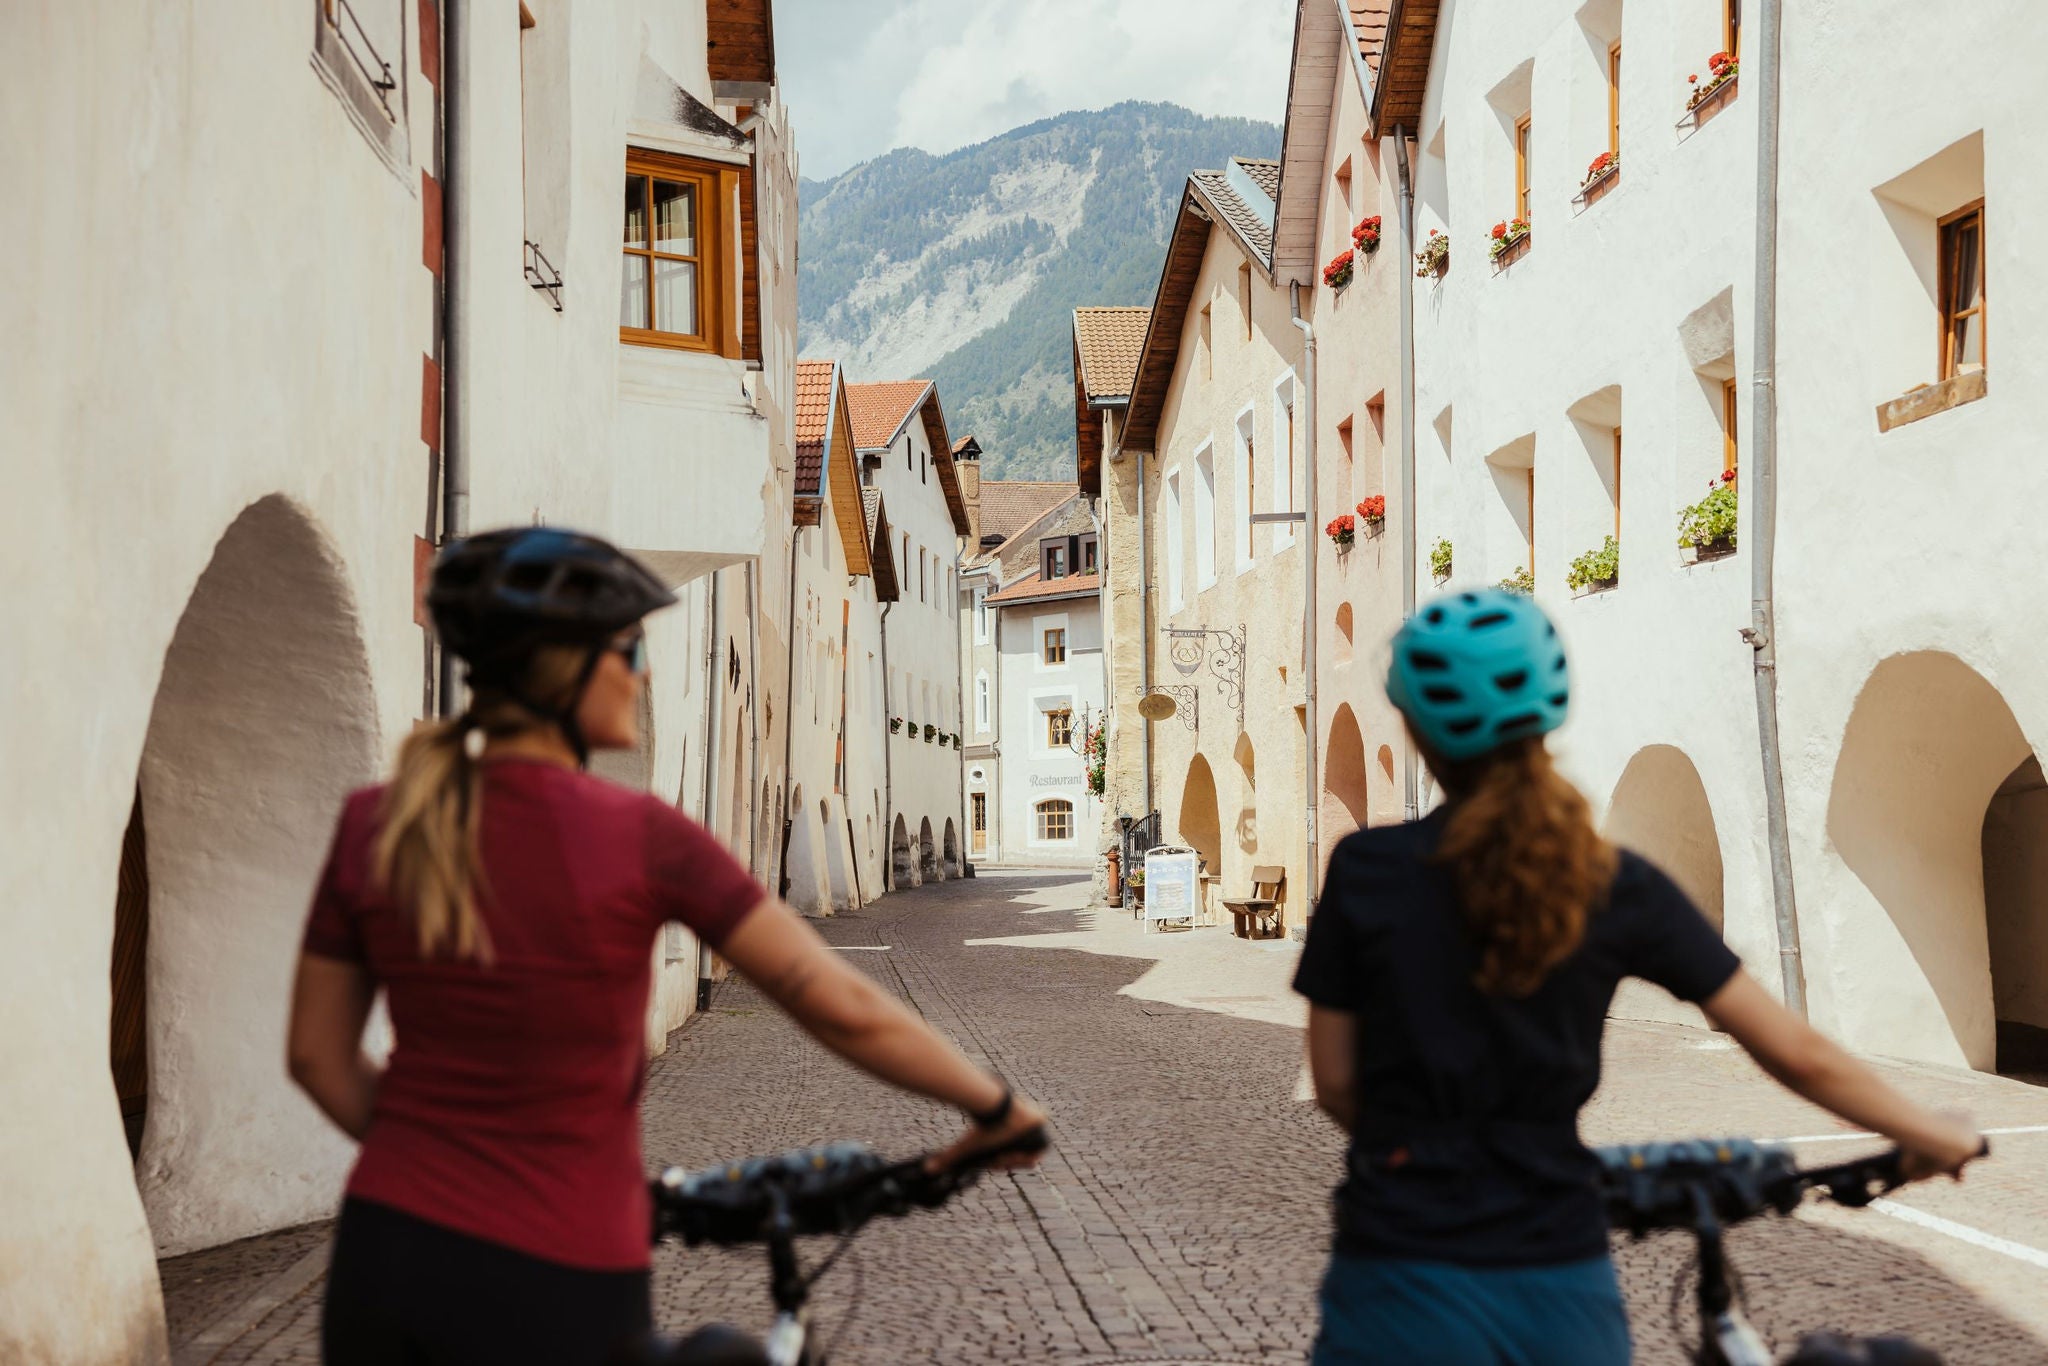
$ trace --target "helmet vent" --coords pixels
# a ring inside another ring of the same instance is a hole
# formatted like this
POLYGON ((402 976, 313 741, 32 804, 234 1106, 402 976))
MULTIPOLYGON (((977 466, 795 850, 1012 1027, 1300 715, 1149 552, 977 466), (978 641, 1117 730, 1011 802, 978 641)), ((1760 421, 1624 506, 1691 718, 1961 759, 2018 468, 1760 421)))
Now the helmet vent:
POLYGON ((1441 607, 1433 607, 1424 614, 1427 621, 1433 625, 1442 624, 1445 614, 1441 607))
POLYGON ((1509 717, 1497 723, 1495 727, 1495 733, 1504 735, 1541 725, 1542 717, 1534 712, 1525 712, 1509 717))
POLYGON ((1445 730, 1455 736, 1468 736, 1479 729, 1481 722, 1479 718, 1459 718, 1445 723, 1445 730))
POLYGON ((1424 687, 1422 691, 1425 700, 1437 704, 1449 704, 1465 701, 1465 693, 1458 688, 1442 684, 1431 684, 1424 687))
POLYGON ((1547 700, 1552 707, 1563 709, 1568 705, 1569 696, 1568 692, 1559 692, 1550 696, 1547 700))
POLYGON ((1507 613, 1499 611, 1491 611, 1475 616, 1469 623, 1470 628, 1474 630, 1486 629, 1504 624, 1512 620, 1507 613))
POLYGON ((1418 671, 1431 672, 1446 672, 1449 668, 1449 661, 1443 656, 1434 652, 1421 650, 1411 650, 1408 655, 1409 664, 1418 671))
POLYGON ((1516 670, 1494 676, 1493 683, 1501 691, 1510 693, 1519 691, 1529 683, 1529 674, 1527 670, 1516 670))

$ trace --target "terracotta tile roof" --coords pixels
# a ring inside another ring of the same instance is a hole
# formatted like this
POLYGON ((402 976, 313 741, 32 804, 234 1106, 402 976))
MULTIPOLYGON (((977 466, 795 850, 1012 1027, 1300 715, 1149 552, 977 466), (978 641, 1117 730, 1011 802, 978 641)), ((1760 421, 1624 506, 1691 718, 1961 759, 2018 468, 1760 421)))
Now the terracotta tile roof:
POLYGON ((1238 192, 1228 171, 1193 171, 1190 178, 1204 198, 1264 263, 1270 263, 1272 252, 1272 219, 1279 178, 1279 162, 1232 158, 1236 165, 1257 189, 1265 193, 1266 203, 1257 207, 1238 192))
POLYGON ((1386 30, 1393 0, 1347 0, 1347 8, 1358 40, 1360 52, 1369 70, 1377 74, 1385 42, 1386 30))
POLYGON ((1142 349, 1151 310, 1148 306, 1132 307, 1082 307, 1074 310, 1074 324, 1081 379, 1087 399, 1096 400, 1128 397, 1142 349))
POLYGON ((1006 481, 987 481, 980 486, 981 532, 983 536, 1000 536, 1006 540, 1073 495, 1076 489, 1072 482, 1006 481))
POLYGON ((1044 580, 1039 572, 1035 572, 988 597, 987 602, 1000 605, 1059 597, 1081 596, 1100 592, 1100 575, 1096 573, 1072 575, 1049 581, 1044 580))
POLYGON ((795 493, 801 497, 822 496, 823 471, 836 361, 798 361, 796 372, 795 425, 796 432, 795 493))
POLYGON ((953 444, 953 452, 956 456, 961 454, 971 445, 976 445, 976 439, 972 433, 968 433, 955 440, 953 444))
POLYGON ((902 427, 918 402, 932 386, 929 380, 889 381, 847 385, 847 393, 856 449, 868 450, 886 446, 902 427))

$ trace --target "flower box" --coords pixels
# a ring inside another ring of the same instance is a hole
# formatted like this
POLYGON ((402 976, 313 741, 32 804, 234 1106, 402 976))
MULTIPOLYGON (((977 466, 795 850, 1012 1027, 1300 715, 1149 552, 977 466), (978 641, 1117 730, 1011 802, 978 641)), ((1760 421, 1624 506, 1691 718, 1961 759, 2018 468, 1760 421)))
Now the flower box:
POLYGON ((935 741, 938 732, 936 726, 932 724, 926 724, 922 730, 923 738, 926 743, 931 743, 935 741))
POLYGON ((901 732, 904 724, 903 718, 899 717, 891 717, 889 720, 889 731, 893 734, 901 732))
POLYGON ((1697 503, 1680 511, 1678 523, 1680 549, 1693 551, 1694 562, 1731 555, 1736 548, 1739 504, 1736 483, 1737 471, 1728 470, 1710 480, 1708 494, 1697 503))
POLYGON ((1737 551, 1733 539, 1725 539, 1701 546, 1687 545, 1681 549, 1681 564, 1688 565, 1706 563, 1732 556, 1737 551))
POLYGON ((1606 151, 1595 158, 1589 166, 1573 202, 1587 208, 1609 193, 1618 182, 1620 167, 1618 152, 1606 151))
POLYGON ((1620 552, 1617 539, 1609 534, 1602 546, 1576 557, 1568 567, 1566 578, 1567 586, 1579 593, 1599 592, 1613 588, 1618 585, 1620 552))
POLYGON ((1504 590, 1529 596, 1533 596, 1535 585, 1533 573, 1529 568, 1523 567, 1499 581, 1497 586, 1504 590))
POLYGON ((1450 251, 1450 238, 1436 229, 1431 229, 1423 248, 1416 256, 1416 276, 1421 277, 1441 277, 1447 273, 1450 251))
POLYGON ((1342 290, 1350 284, 1353 278, 1355 257, 1353 250, 1346 250, 1334 257, 1323 269, 1322 277, 1325 284, 1334 290, 1342 290))
POLYGON ((1381 495, 1375 495, 1365 499, 1357 505, 1356 512, 1358 519, 1364 523, 1370 535, 1378 536, 1383 531, 1385 519, 1385 498, 1381 495))
POLYGON ((1352 514, 1340 514, 1329 522, 1325 528, 1325 534, 1329 537, 1340 553, 1347 550, 1353 545, 1355 538, 1355 522, 1352 514))
POLYGON ((1355 251, 1361 255, 1370 256, 1378 250, 1381 239, 1381 216, 1373 215, 1362 220, 1352 231, 1351 235, 1355 251))
POLYGON ((1511 265, 1527 253, 1530 240, 1530 229, 1527 221, 1520 218, 1496 223, 1490 234, 1489 254, 1497 273, 1511 265))
POLYGON ((1688 75, 1688 84, 1694 87, 1685 105, 1688 116, 1696 127, 1702 126, 1732 101, 1737 89, 1739 62, 1730 54, 1724 51, 1713 54, 1708 61, 1709 79, 1702 85, 1697 74, 1688 75))
POLYGON ((1453 571, 1453 545, 1448 539, 1440 538, 1433 544, 1429 554, 1429 561, 1433 579, 1440 584, 1448 580, 1453 571))

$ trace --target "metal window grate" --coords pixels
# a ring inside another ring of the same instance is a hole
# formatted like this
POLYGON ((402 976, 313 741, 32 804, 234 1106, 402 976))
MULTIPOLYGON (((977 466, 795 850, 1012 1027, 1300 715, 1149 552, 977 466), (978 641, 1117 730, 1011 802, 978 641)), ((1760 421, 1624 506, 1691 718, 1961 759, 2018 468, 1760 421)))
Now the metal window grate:
POLYGON ((396 89, 397 83, 389 63, 378 54, 367 32, 347 0, 328 0, 326 15, 342 46, 375 93, 387 116, 396 117, 388 93, 396 89), (346 16, 346 25, 341 16, 346 16))
POLYGON ((527 239, 524 244, 526 257, 524 268, 525 278, 533 289, 547 294, 554 311, 560 314, 563 310, 561 294, 563 286, 562 276, 545 257, 537 243, 527 239))

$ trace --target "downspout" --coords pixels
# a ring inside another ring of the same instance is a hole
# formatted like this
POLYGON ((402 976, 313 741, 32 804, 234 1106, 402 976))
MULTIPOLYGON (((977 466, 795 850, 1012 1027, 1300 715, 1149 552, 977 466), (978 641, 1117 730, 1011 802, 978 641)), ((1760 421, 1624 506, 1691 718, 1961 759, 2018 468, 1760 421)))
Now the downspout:
MULTIPOLYGON (((968 681, 965 677, 961 654, 956 652, 956 663, 953 675, 962 685, 956 693, 956 724, 954 747, 959 772, 954 794, 960 797, 962 805, 956 812, 955 833, 955 854, 959 876, 964 877, 970 863, 971 835, 967 821, 965 789, 965 700, 968 681)), ((960 605, 959 553, 956 541, 956 557, 953 580, 955 585, 956 651, 960 649, 963 636, 971 642, 971 613, 963 614, 960 605)), ((971 643, 964 650, 965 659, 972 659, 971 643)))
MULTIPOLYGON (((715 826, 723 693, 725 688, 722 582, 724 570, 717 570, 710 578, 709 644, 705 657, 707 692, 703 792, 703 823, 708 829, 715 826)), ((697 1010, 708 1009, 712 980, 712 949, 700 939, 698 946, 697 1010)))
POLYGON ((776 853, 775 884, 779 896, 786 894, 786 860, 790 823, 794 818, 789 810, 788 797, 791 787, 791 773, 795 708, 794 678, 797 653, 796 638, 797 567, 803 527, 794 527, 791 540, 789 570, 788 612, 785 619, 789 636, 785 704, 786 715, 784 765, 782 779, 782 807, 785 819, 780 830, 776 853))
MULTIPOLYGON (((757 561, 750 560, 746 566, 750 614, 749 627, 750 667, 757 682, 761 676, 760 628, 761 586, 757 561)), ((763 700, 757 686, 755 699, 749 710, 750 735, 747 800, 750 804, 761 789, 761 715, 763 700)), ((760 864, 761 812, 756 811, 749 823, 749 870, 759 870, 760 864)))
POLYGON ((893 704, 890 697, 890 674, 888 662, 887 635, 888 618, 896 602, 892 601, 883 605, 880 617, 880 650, 883 681, 885 722, 884 756, 885 762, 884 815, 885 822, 884 839, 885 851, 883 877, 884 890, 894 890, 894 844, 893 837, 895 814, 893 799, 893 743, 886 725, 887 719, 893 715, 893 704))
MULTIPOLYGON (((1400 489, 1402 532, 1402 619, 1412 616, 1417 607, 1418 511, 1416 504, 1414 312, 1412 275, 1404 271, 1399 291, 1398 391, 1400 402, 1400 489)), ((1397 127, 1394 131, 1399 183, 1398 237, 1402 261, 1413 257, 1414 223, 1414 199, 1407 131, 1397 127)), ((1403 818, 1411 822, 1421 817, 1419 759, 1412 743, 1403 743, 1403 818)))
POLYGON ((1305 489, 1300 542, 1303 549, 1304 600, 1302 624, 1306 735, 1305 769, 1306 905, 1309 916, 1315 915, 1319 889, 1318 792, 1319 768, 1319 736, 1316 700, 1318 597, 1316 572, 1319 548, 1313 539, 1313 518, 1318 515, 1316 378, 1317 370, 1317 338, 1312 324, 1301 316, 1301 284, 1297 281, 1290 286, 1291 320, 1304 336, 1303 380, 1305 489))
MULTIPOLYGON (((1003 666, 1001 643, 1003 612, 999 606, 993 612, 991 630, 995 665, 993 681, 992 722, 995 742, 991 747, 994 759, 995 808, 992 814, 993 836, 992 846, 1000 860, 1003 856, 1003 797, 1007 791, 1004 775, 1004 757, 1002 747, 1002 716, 1001 705, 1003 666)), ((1001 587, 998 562, 991 573, 998 592, 1001 587)))
POLYGON ((1779 155, 1781 8, 1779 0, 1764 0, 1757 5, 1758 133, 1754 303, 1752 451, 1744 451, 1744 502, 1751 504, 1752 617, 1744 634, 1754 651, 1754 679, 1774 904, 1785 1006, 1804 1019, 1807 1007, 1781 753, 1774 615, 1774 574, 1776 507, 1775 475, 1777 422, 1775 395, 1779 155))
MULTIPOLYGON (((1151 658, 1151 609, 1152 593, 1146 508, 1145 453, 1135 451, 1130 454, 1137 467, 1137 506, 1139 595, 1141 616, 1141 698, 1153 692, 1151 658)), ((1154 808, 1152 720, 1141 718, 1144 804, 1138 819, 1149 817, 1154 808)))
MULTIPOLYGON (((448 0, 440 6, 443 50, 442 89, 443 150, 442 395, 443 492, 441 533, 444 545, 468 534, 470 485, 465 414, 466 386, 462 383, 466 352, 466 291, 462 288, 467 259, 464 208, 470 196, 468 129, 462 103, 468 91, 469 53, 464 34, 464 10, 459 0, 448 0)), ((440 653, 439 711, 445 717, 460 711, 454 654, 444 648, 440 653)))

